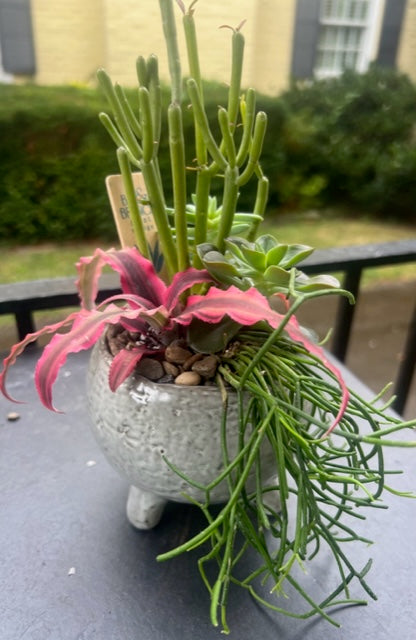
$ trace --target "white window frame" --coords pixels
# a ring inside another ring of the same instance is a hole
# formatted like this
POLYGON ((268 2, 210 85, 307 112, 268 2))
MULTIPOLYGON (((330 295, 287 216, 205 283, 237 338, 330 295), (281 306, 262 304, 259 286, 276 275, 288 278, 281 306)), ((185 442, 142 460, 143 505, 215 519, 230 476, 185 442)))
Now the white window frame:
MULTIPOLYGON (((326 0, 321 0, 321 14, 319 24, 320 28, 325 26, 346 28, 353 27, 360 27, 363 31, 360 46, 357 51, 358 55, 354 70, 360 73, 367 71, 375 49, 375 39, 378 33, 379 22, 384 4, 384 0, 369 0, 369 10, 365 19, 361 20, 345 17, 341 18, 331 17, 327 17, 324 12, 326 0)), ((319 68, 315 65, 314 76, 319 79, 330 77, 336 77, 342 74, 343 70, 332 68, 319 68)), ((336 46, 330 50, 337 51, 336 46)), ((317 49, 317 54, 320 48, 318 44, 317 49)), ((345 50, 340 48, 339 50, 345 50)))

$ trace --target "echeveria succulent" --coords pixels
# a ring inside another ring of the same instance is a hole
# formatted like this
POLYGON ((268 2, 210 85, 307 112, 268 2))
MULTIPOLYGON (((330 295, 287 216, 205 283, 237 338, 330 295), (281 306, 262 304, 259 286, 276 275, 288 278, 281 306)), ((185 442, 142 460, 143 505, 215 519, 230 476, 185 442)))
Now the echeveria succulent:
POLYGON ((274 237, 270 235, 262 235, 252 242, 240 237, 230 237, 225 240, 225 251, 221 252, 214 244, 206 243, 199 245, 197 249, 201 261, 204 266, 216 279, 225 284, 234 284, 244 289, 253 286, 264 294, 269 296, 276 293, 288 294, 291 281, 296 291, 307 292, 331 288, 336 289, 340 287, 339 281, 331 275, 322 275, 310 277, 295 266, 313 252, 313 248, 302 244, 287 244, 281 243, 274 237))

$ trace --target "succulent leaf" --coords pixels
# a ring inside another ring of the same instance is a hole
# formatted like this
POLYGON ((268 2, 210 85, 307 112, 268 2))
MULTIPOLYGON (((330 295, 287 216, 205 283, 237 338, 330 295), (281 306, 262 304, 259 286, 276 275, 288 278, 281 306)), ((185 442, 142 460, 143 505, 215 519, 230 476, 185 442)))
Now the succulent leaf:
POLYGON ((278 245, 268 250, 266 254, 266 262, 267 266, 278 265, 286 254, 289 245, 283 244, 278 244, 278 245))
POLYGON ((273 236, 269 234, 265 234, 258 237, 255 242, 256 248, 260 251, 267 254, 272 249, 279 245, 277 239, 273 236))
POLYGON ((228 318, 224 318, 219 324, 215 325, 209 324, 197 319, 193 319, 188 327, 187 336, 187 340, 190 347, 194 350, 201 353, 217 353, 223 351, 232 338, 238 333, 242 325, 228 318))
POLYGON ((297 244, 293 245, 289 245, 285 254, 280 263, 284 268, 290 269, 290 268, 310 255, 314 250, 313 248, 305 245, 300 245, 297 244))

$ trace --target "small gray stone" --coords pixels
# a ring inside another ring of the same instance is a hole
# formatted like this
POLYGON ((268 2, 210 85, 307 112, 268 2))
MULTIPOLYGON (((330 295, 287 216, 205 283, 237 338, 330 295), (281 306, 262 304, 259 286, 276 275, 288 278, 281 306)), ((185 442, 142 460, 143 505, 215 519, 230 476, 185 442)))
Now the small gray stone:
POLYGON ((163 377, 164 373, 165 373, 162 364, 158 360, 150 358, 142 358, 137 366, 137 372, 141 375, 149 379, 149 380, 156 381, 163 377))
POLYGON ((203 354, 197 353, 192 355, 183 363, 183 367, 184 371, 188 371, 192 369, 193 364, 203 358, 203 354))
POLYGON ((218 365, 218 361, 217 357, 213 355, 209 355, 198 361, 193 364, 192 370, 200 375, 205 378, 211 378, 215 375, 218 365))
POLYGON ((180 385, 195 386, 199 385, 201 382, 201 376, 197 372, 193 371, 185 371, 178 376, 174 381, 176 385, 180 385))
POLYGON ((165 353, 165 358, 168 362, 176 364, 183 364, 188 358, 192 356, 192 353, 188 350, 176 344, 173 343, 167 347, 165 353))
POLYGON ((175 378, 179 375, 180 371, 178 367, 172 363, 167 361, 163 361, 162 364, 164 370, 166 374, 171 376, 175 378))

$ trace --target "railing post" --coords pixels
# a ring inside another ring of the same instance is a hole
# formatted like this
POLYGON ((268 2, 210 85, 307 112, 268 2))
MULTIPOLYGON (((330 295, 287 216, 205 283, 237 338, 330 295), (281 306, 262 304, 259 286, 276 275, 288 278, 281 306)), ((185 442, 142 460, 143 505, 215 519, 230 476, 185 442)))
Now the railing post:
POLYGON ((403 356, 396 379, 394 390, 395 399, 391 407, 399 414, 403 414, 411 385, 416 363, 416 306, 415 304, 412 316, 409 326, 407 336, 404 347, 403 356))
POLYGON ((19 340, 23 340, 23 339, 28 333, 32 333, 35 331, 35 327, 31 310, 24 308, 26 309, 21 309, 15 312, 15 318, 16 324, 19 340))
MULTIPOLYGON (((339 300, 331 350, 332 352, 340 362, 344 362, 348 349, 351 332, 356 306, 351 304, 347 298, 343 297, 339 300)), ((343 288, 351 292, 357 302, 359 294, 362 271, 362 267, 349 266, 344 279, 343 288)))

